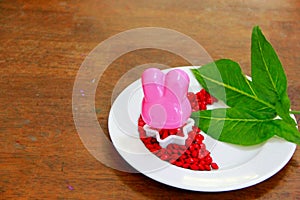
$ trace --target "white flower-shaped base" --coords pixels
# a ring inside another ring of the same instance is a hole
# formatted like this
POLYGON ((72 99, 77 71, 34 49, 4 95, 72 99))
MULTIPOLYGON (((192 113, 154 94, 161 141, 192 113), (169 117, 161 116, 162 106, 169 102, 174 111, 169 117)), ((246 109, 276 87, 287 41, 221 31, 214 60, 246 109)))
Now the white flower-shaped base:
POLYGON ((164 148, 170 144, 171 144, 185 145, 185 142, 188 137, 188 133, 193 130, 192 129, 195 123, 193 119, 189 118, 185 126, 183 126, 183 134, 184 136, 171 135, 165 138, 166 139, 161 139, 158 131, 152 128, 148 125, 144 125, 143 129, 145 130, 147 136, 150 137, 155 137, 156 139, 159 143, 162 148, 164 148))

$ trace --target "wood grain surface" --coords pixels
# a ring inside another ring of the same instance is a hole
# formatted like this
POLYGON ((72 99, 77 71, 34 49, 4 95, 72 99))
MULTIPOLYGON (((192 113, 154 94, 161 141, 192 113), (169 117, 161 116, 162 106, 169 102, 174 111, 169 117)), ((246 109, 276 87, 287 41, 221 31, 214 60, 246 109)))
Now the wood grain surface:
MULTIPOLYGON (((78 71, 86 56, 100 43, 110 37, 123 31, 143 27, 161 27, 175 30, 192 38, 204 47, 213 59, 229 58, 239 62, 246 74, 250 74, 250 43, 252 26, 259 25, 276 50, 283 64, 288 80, 288 92, 293 110, 300 110, 300 61, 299 57, 300 47, 299 37, 300 29, 300 4, 299 0, 249 1, 236 0, 188 1, 156 0, 152 1, 88 0, 84 1, 70 0, 0 0, 0 169, 0 199, 212 199, 300 199, 300 151, 298 147, 290 162, 278 173, 269 179, 254 186, 240 190, 216 193, 195 192, 174 188, 157 182, 139 173, 126 173, 106 166, 89 153, 81 141, 74 123, 72 111, 72 99, 73 85, 78 71)), ((107 137, 109 137, 107 125, 111 101, 125 87, 140 76, 140 71, 126 73, 145 63, 159 63, 172 67, 190 65, 186 60, 170 52, 157 49, 141 49, 122 55, 109 65, 102 75, 97 88, 95 105, 98 121, 107 137), (115 85, 122 79, 119 89, 115 89, 115 85), (121 79, 125 73, 130 76, 121 79)))

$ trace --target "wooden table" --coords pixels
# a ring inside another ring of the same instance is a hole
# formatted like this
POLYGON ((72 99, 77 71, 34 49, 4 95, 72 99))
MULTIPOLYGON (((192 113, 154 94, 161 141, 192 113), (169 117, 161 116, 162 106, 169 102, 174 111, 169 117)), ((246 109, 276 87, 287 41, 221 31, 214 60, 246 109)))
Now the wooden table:
MULTIPOLYGON (((288 78, 288 92, 293 110, 300 110, 300 62, 299 57, 300 5, 298 0, 250 1, 170 1, 112 1, 100 0, 74 1, 62 0, 46 1, 2 0, 0 4, 0 120, 1 144, 0 171, 0 199, 202 199, 299 199, 300 193, 300 153, 298 148, 289 163, 278 173, 266 181, 245 189, 221 193, 211 193, 193 192, 175 188, 159 183, 141 174, 121 172, 107 167, 90 154, 81 141, 74 124, 72 109, 72 99, 73 85, 78 71, 85 58, 97 45, 111 36, 130 29, 142 27, 162 27, 178 31, 192 38, 204 47, 213 59, 228 58, 238 61, 246 74, 250 74, 250 48, 251 30, 254 25, 259 25, 276 50, 282 62, 288 78)), ((115 91, 114 87, 125 73, 144 63, 160 63, 171 67, 189 65, 189 62, 170 52, 157 49, 141 49, 118 57, 105 71, 102 75, 97 88, 95 107, 99 123, 108 137, 107 123, 113 91, 117 94, 128 84, 138 78, 138 73, 123 79, 120 90, 115 91)))

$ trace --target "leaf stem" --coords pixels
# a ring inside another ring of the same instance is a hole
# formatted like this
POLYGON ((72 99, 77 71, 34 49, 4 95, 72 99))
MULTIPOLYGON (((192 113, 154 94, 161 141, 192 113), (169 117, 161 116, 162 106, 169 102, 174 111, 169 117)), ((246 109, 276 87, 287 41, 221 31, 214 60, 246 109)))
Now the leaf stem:
POLYGON ((300 114, 300 111, 294 111, 292 110, 288 113, 293 114, 300 114))

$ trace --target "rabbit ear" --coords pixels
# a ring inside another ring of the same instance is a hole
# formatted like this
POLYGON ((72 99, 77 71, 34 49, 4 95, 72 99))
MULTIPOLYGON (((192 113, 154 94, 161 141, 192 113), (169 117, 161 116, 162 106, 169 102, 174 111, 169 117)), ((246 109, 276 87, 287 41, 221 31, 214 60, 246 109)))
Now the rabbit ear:
POLYGON ((165 80, 165 84, 166 90, 165 89, 166 95, 165 93, 166 97, 168 95, 174 96, 174 94, 179 101, 184 99, 186 97, 189 85, 190 80, 187 74, 183 71, 179 69, 175 69, 167 73, 165 80))
POLYGON ((142 83, 145 99, 147 102, 151 102, 154 101, 163 96, 164 92, 164 84, 165 74, 160 70, 156 68, 150 68, 146 70, 145 70, 142 75, 142 83))

